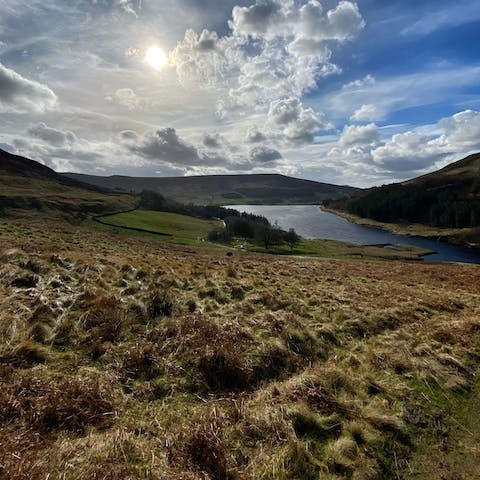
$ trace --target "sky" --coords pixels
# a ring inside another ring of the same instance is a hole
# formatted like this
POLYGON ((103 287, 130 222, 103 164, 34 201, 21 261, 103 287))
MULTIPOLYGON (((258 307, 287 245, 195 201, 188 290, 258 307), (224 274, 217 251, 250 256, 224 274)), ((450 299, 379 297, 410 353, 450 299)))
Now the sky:
POLYGON ((208 0, 0 0, 0 148, 40 161, 56 170, 100 175, 167 176, 249 173, 278 173, 330 183, 367 187, 399 181, 426 173, 480 150, 480 3, 476 0, 208 0))

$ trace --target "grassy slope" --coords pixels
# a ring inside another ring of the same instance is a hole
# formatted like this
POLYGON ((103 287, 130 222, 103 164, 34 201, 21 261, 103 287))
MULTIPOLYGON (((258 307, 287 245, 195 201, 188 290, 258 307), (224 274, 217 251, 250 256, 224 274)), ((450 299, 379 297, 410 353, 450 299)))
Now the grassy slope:
POLYGON ((368 261, 303 259, 234 253, 230 258, 223 253, 165 244, 149 239, 103 233, 33 219, 3 221, 0 230, 0 479, 80 478, 141 479, 300 479, 473 478, 478 466, 478 443, 465 432, 475 429, 471 416, 477 412, 480 347, 480 270, 477 266, 391 263, 368 261))
POLYGON ((138 199, 133 196, 124 194, 108 194, 61 184, 52 179, 33 179, 22 176, 0 174, 0 198, 5 205, 20 208, 41 208, 54 209, 72 212, 78 211, 99 213, 111 211, 126 210, 132 208, 138 203, 138 199))
POLYGON ((143 210, 136 210, 131 212, 102 217, 103 221, 122 227, 132 227, 170 235, 172 236, 163 240, 185 245, 201 245, 207 237, 209 232, 222 227, 222 222, 211 220, 204 220, 192 217, 176 214, 163 212, 143 210))
POLYGON ((65 174, 70 177, 100 186, 139 192, 145 189, 157 191, 166 197, 185 203, 208 204, 235 204, 256 203, 293 204, 319 203, 328 198, 338 198, 357 190, 351 187, 340 186, 299 179, 276 174, 198 176, 161 178, 149 177, 143 178, 118 176, 106 177, 72 174, 65 174))
POLYGON ((44 209, 57 210, 64 213, 80 212, 85 213, 89 212, 99 213, 131 209, 138 203, 138 199, 132 195, 107 192, 97 187, 89 185, 61 176, 51 169, 35 161, 19 156, 11 154, 0 149, 0 207, 8 208, 37 209, 44 209))
MULTIPOLYGON (((208 221, 186 216, 156 211, 136 210, 131 212, 102 217, 102 221, 116 226, 143 229, 149 232, 124 232, 151 238, 157 237, 152 232, 170 235, 161 240, 184 245, 222 246, 205 242, 209 232, 222 227, 221 223, 217 221, 208 221)), ((261 246, 252 244, 246 244, 247 251, 285 255, 292 255, 315 256, 333 258, 337 257, 344 258, 364 258, 417 260, 429 251, 417 247, 407 246, 397 249, 367 246, 358 246, 344 242, 329 240, 312 240, 302 239, 299 245, 291 250, 287 245, 273 246, 268 250, 261 246)), ((119 230, 108 226, 95 224, 94 222, 88 222, 91 227, 105 231, 112 231, 119 230)), ((236 244, 242 244, 238 240, 236 244)))

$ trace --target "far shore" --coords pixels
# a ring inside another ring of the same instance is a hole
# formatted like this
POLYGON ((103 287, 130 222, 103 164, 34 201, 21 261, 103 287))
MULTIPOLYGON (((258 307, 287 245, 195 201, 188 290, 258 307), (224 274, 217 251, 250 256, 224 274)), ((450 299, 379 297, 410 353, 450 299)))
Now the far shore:
POLYGON ((421 224, 393 223, 386 223, 367 218, 360 217, 340 210, 334 209, 321 205, 319 209, 337 215, 355 224, 377 228, 387 231, 394 234, 421 237, 476 249, 480 249, 480 233, 470 228, 438 228, 421 224))

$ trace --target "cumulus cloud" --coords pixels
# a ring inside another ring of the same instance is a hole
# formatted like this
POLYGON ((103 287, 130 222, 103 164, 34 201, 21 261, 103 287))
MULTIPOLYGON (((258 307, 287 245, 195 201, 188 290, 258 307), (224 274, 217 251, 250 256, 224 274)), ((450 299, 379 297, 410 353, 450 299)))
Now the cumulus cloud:
POLYGON ((164 128, 156 131, 148 133, 137 141, 127 143, 127 148, 138 155, 148 159, 178 165, 200 165, 204 163, 204 159, 200 155, 197 148, 180 138, 174 128, 164 128))
POLYGON ((274 149, 264 146, 258 146, 251 149, 250 154, 250 160, 254 163, 258 163, 262 164, 273 163, 282 158, 282 156, 280 152, 274 149))
POLYGON ((372 151, 372 157, 374 162, 385 169, 394 172, 421 170, 432 165, 441 158, 442 154, 441 150, 436 142, 429 141, 429 138, 416 132, 411 131, 401 134, 396 134, 388 141, 383 145, 372 151))
POLYGON ((367 74, 364 78, 355 80, 348 83, 342 86, 343 91, 344 90, 357 90, 367 86, 375 85, 376 81, 375 77, 369 74, 367 74))
POLYGON ((57 170, 81 171, 87 165, 95 167, 105 160, 104 154, 116 147, 107 143, 98 144, 90 142, 85 139, 77 137, 73 132, 52 127, 41 122, 28 128, 23 136, 10 136, 9 141, 13 147, 14 153, 36 160, 57 170))
POLYGON ((70 131, 64 131, 54 128, 47 126, 45 123, 41 122, 29 128, 26 132, 31 136, 40 139, 51 145, 58 146, 70 145, 75 143, 77 139, 74 133, 70 131))
POLYGON ((447 118, 442 119, 439 123, 439 127, 444 131, 444 135, 449 144, 453 146, 456 149, 480 149, 480 112, 471 110, 466 110, 447 118))
POLYGON ((269 39, 280 36, 287 37, 294 37, 291 46, 296 51, 295 44, 303 43, 302 53, 316 54, 316 49, 322 41, 329 40, 344 41, 352 38, 365 27, 365 23, 356 4, 349 1, 341 1, 335 8, 324 13, 322 5, 316 0, 311 0, 299 7, 293 0, 258 0, 254 5, 247 7, 234 7, 230 24, 234 33, 269 39), (309 44, 314 48, 305 48, 309 44))
POLYGON ((325 121, 323 114, 315 112, 312 108, 305 108, 298 98, 289 98, 272 102, 269 110, 267 123, 273 131, 275 135, 279 136, 288 142, 295 144, 307 144, 313 141, 315 132, 321 129, 326 129, 332 127, 325 121))
POLYGON ((184 38, 170 54, 182 84, 193 79, 203 86, 214 86, 225 95, 221 100, 222 116, 249 107, 257 110, 268 109, 270 102, 289 97, 299 97, 306 91, 315 87, 319 78, 341 72, 341 68, 331 62, 332 53, 331 42, 342 43, 355 37, 365 24, 356 4, 349 1, 342 1, 334 8, 325 12, 319 2, 315 0, 296 2, 292 0, 257 0, 253 5, 246 7, 234 7, 230 23, 231 33, 221 38, 214 32, 205 30, 199 35, 192 30, 187 30, 184 38))
POLYGON ((259 143, 263 142, 267 140, 267 138, 264 133, 263 133, 255 126, 253 126, 248 129, 246 134, 245 139, 247 143, 259 143))
POLYGON ((175 68, 180 82, 185 85, 197 84, 205 86, 219 86, 223 83, 228 83, 228 79, 239 69, 243 56, 235 38, 229 37, 219 38, 216 32, 205 30, 199 35, 193 29, 188 29, 185 33, 183 40, 178 43, 174 50, 169 54, 175 68))
POLYGON ((232 13, 232 19, 229 23, 230 27, 235 33, 249 35, 256 37, 267 36, 268 34, 280 32, 285 25, 286 20, 293 2, 289 0, 283 2, 284 5, 274 0, 258 0, 254 5, 247 7, 243 7, 235 6, 232 13))
POLYGON ((15 71, 6 67, 0 63, 0 112, 9 113, 23 113, 36 112, 40 113, 55 107, 57 100, 55 93, 47 86, 24 77, 15 71))
POLYGON ((369 145, 373 144, 379 140, 379 136, 378 127, 372 123, 367 125, 362 126, 350 125, 345 126, 341 135, 338 142, 341 146, 345 146, 347 147, 355 145, 369 145))
POLYGON ((373 162, 391 171, 410 171, 421 170, 432 166, 447 157, 464 155, 480 150, 480 111, 467 110, 442 119, 432 129, 440 134, 429 135, 417 130, 395 135, 383 145, 372 151, 373 162))
POLYGON ((378 127, 373 123, 366 125, 351 125, 345 126, 336 144, 330 150, 327 156, 330 160, 338 162, 347 162, 348 167, 355 168, 373 169, 377 176, 387 173, 394 175, 398 178, 417 175, 442 166, 447 162, 480 150, 480 112, 467 110, 442 119, 434 125, 426 126, 402 133, 395 134, 389 138, 381 140, 378 127))
POLYGON ((350 118, 351 121, 357 121, 357 122, 377 120, 380 116, 375 105, 371 104, 365 104, 358 108, 350 118))
POLYGON ((218 133, 214 134, 207 134, 207 133, 203 135, 203 145, 211 149, 217 149, 221 147, 221 139, 219 134, 218 133))

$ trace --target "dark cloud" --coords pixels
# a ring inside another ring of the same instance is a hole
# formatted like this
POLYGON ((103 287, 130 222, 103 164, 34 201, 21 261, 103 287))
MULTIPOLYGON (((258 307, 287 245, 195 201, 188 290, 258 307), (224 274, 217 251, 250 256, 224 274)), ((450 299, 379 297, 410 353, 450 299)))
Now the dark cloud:
POLYGON ((0 63, 0 112, 13 112, 17 113, 40 112, 53 108, 56 103, 57 98, 53 91, 45 85, 39 83, 28 79, 13 70, 6 67, 0 63))
POLYGON ((259 143, 263 142, 267 139, 265 135, 255 127, 251 127, 247 132, 246 137, 246 141, 249 143, 259 143))
POLYGON ((138 134, 135 132, 130 130, 126 130, 119 133, 120 137, 120 138, 124 140, 135 140, 138 138, 138 134))
POLYGON ((259 146, 253 148, 250 152, 250 160, 254 163, 259 163, 263 164, 268 163, 272 163, 282 158, 282 156, 280 152, 274 149, 264 146, 259 146))
POLYGON ((196 148, 178 137, 176 130, 173 128, 164 128, 152 133, 147 134, 139 143, 129 144, 128 147, 131 151, 145 158, 152 160, 157 160, 177 165, 202 165, 204 161, 196 148))
POLYGON ((207 30, 203 30, 198 40, 197 48, 202 51, 209 51, 214 50, 216 46, 216 42, 218 41, 218 36, 215 32, 211 32, 207 30))
POLYGON ((75 143, 77 139, 74 133, 69 131, 63 131, 47 126, 45 123, 41 122, 36 125, 29 128, 27 132, 30 136, 40 139, 51 145, 60 146, 75 143))
POLYGON ((218 134, 211 135, 209 134, 204 134, 203 140, 203 144, 207 147, 212 149, 216 149, 221 147, 220 135, 218 134))

